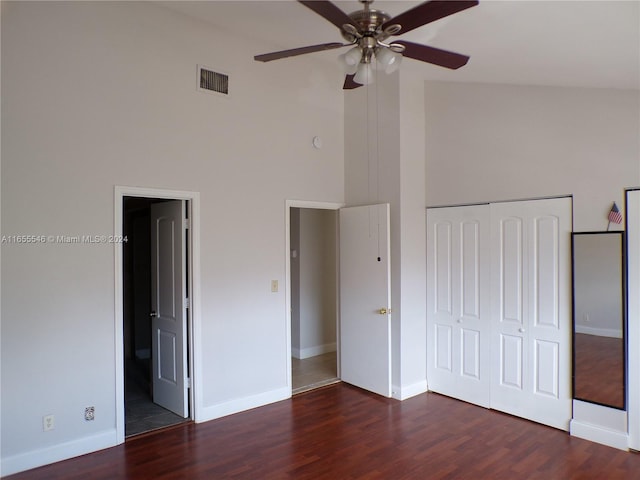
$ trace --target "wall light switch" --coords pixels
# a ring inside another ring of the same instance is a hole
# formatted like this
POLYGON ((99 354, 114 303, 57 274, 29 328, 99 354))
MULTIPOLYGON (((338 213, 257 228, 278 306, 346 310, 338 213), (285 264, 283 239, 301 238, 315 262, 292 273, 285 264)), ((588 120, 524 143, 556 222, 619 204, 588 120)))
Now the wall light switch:
POLYGON ((275 293, 278 292, 278 280, 272 280, 271 283, 271 292, 275 293))

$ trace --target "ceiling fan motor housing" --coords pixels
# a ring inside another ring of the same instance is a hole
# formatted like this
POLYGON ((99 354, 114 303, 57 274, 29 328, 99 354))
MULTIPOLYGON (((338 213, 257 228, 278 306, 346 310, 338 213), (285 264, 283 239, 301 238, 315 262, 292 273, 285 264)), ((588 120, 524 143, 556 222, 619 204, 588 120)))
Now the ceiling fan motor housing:
POLYGON ((363 63, 369 63, 380 41, 386 39, 389 35, 384 32, 380 26, 389 21, 391 17, 385 12, 380 10, 370 9, 365 4, 365 9, 350 13, 349 17, 357 27, 357 37, 348 30, 342 27, 341 33, 345 40, 356 43, 361 49, 363 53, 362 55, 363 63))
POLYGON ((348 15, 358 27, 359 31, 363 35, 369 34, 374 35, 385 22, 389 21, 391 17, 384 11, 372 9, 367 9, 363 10, 359 10, 348 15))

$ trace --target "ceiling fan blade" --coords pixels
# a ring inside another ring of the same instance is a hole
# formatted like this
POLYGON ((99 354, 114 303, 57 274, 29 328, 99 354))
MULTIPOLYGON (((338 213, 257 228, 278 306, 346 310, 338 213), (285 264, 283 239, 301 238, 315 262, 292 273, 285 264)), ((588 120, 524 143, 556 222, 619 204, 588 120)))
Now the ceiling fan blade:
POLYGON ((323 0, 313 0, 309 1, 305 0, 298 0, 299 2, 307 7, 333 24, 341 30, 344 24, 350 24, 357 28, 359 28, 349 16, 335 5, 329 1, 323 0))
POLYGON ((394 44, 400 44, 405 46, 403 56, 429 63, 452 69, 457 69, 465 65, 468 61, 470 57, 465 55, 460 54, 428 46, 405 41, 395 41, 394 44))
POLYGON ((382 25, 383 30, 387 27, 394 24, 398 24, 402 27, 395 35, 399 35, 437 20, 477 5, 479 2, 476 0, 432 0, 423 3, 394 17, 382 25))
POLYGON ((344 90, 348 90, 357 88, 362 86, 361 84, 357 83, 353 80, 355 74, 351 74, 353 75, 346 75, 346 76, 343 88, 344 90))
POLYGON ((352 45, 349 43, 344 43, 333 42, 329 43, 315 45, 280 51, 263 54, 254 56, 254 60, 258 61, 267 62, 283 58, 301 55, 320 51, 329 50, 352 45))

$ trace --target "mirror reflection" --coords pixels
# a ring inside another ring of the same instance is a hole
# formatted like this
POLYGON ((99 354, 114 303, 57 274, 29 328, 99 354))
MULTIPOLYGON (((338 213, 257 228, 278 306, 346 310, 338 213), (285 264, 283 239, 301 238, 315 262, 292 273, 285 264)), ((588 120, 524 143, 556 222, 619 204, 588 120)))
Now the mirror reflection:
POLYGON ((574 398, 620 409, 625 409, 625 312, 624 303, 625 293, 623 259, 623 232, 587 232, 573 234, 573 287, 574 303, 573 307, 574 325, 574 398))

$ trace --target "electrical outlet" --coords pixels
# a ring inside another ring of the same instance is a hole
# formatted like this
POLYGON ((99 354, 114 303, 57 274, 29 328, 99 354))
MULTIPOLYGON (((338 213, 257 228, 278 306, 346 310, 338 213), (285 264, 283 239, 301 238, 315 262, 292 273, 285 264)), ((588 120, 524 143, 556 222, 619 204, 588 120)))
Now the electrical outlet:
POLYGON ((95 418, 95 406, 85 407, 84 417, 86 421, 93 421, 95 418))
POLYGON ((54 429, 55 427, 55 418, 53 414, 49 414, 51 415, 47 415, 43 416, 43 431, 50 431, 54 429))

